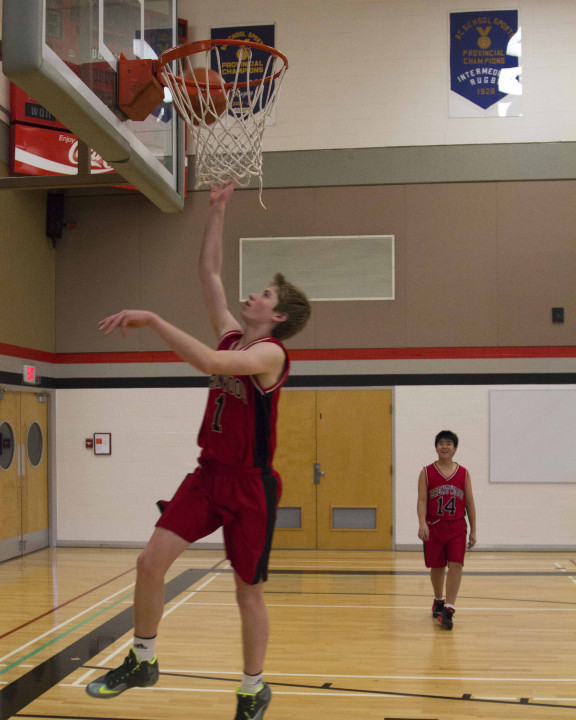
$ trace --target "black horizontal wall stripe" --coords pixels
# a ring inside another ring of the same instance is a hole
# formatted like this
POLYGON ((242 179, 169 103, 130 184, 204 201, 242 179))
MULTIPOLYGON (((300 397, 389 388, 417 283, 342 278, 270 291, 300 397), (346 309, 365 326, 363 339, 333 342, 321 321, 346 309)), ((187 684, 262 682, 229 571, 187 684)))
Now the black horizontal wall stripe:
MULTIPOLYGON (((472 374, 414 374, 336 375, 293 375, 288 380, 287 387, 297 388, 318 387, 407 386, 430 385, 492 385, 515 384, 576 384, 576 373, 524 373, 472 374)), ((200 377, 162 377, 144 378, 74 378, 54 380, 56 388, 94 388, 207 387, 207 379, 200 377)))
MULTIPOLYGON (((289 378, 286 387, 297 388, 324 387, 362 387, 379 386, 384 387, 401 386, 452 385, 490 385, 545 384, 555 385, 568 384, 576 384, 576 373, 459 373, 431 374, 420 373, 416 374, 322 375, 294 375, 289 378)), ((177 388, 182 387, 207 388, 207 377, 154 377, 60 378, 42 377, 37 389, 102 389, 125 388, 177 388)), ((0 383, 28 387, 34 387, 23 383, 21 374, 0 372, 0 383)))

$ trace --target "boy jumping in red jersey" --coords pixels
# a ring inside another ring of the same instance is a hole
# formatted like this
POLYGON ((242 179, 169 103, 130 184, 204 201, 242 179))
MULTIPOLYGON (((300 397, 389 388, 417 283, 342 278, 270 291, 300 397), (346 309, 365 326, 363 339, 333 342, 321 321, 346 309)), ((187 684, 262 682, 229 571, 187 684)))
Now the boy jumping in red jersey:
POLYGON ((129 328, 151 327, 183 360, 210 376, 208 401, 198 440, 201 450, 198 468, 187 475, 169 504, 161 503, 162 515, 138 562, 134 603, 135 625, 134 643, 122 665, 88 684, 86 691, 94 698, 112 698, 133 687, 147 687, 156 684, 159 673, 155 650, 156 633, 163 613, 165 573, 189 544, 223 527, 226 552, 233 568, 242 628, 244 671, 241 687, 237 691, 236 720, 260 720, 271 700, 271 690, 261 678, 269 631, 267 612, 263 595, 277 507, 281 493, 281 480, 271 466, 276 442, 276 417, 279 392, 287 379, 290 361, 281 341, 299 333, 310 317, 310 305, 304 293, 277 274, 272 285, 259 294, 252 294, 242 307, 242 325, 230 313, 221 279, 222 247, 225 207, 234 190, 233 183, 211 188, 209 209, 200 256, 199 275, 207 311, 219 341, 216 351, 149 311, 125 310, 102 321, 99 328, 108 334, 118 327, 124 335, 129 328))
POLYGON ((419 476, 417 510, 419 522, 418 536, 423 542, 426 567, 430 568, 430 575, 434 593, 432 613, 445 629, 452 630, 455 605, 461 581, 466 546, 467 524, 464 516, 468 515, 470 526, 468 549, 476 545, 476 514, 469 471, 452 460, 459 444, 456 433, 444 430, 435 437, 435 446, 438 456, 437 462, 423 468, 419 476), (444 597, 444 584, 446 578, 446 594, 444 597))

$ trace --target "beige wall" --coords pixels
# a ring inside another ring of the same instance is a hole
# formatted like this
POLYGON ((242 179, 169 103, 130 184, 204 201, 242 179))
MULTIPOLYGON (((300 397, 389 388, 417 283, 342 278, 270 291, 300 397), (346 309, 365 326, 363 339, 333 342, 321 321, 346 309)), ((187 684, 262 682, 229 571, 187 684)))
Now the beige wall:
MULTIPOLYGON (((237 191, 229 204, 225 234, 225 284, 232 307, 238 297, 238 237, 374 234, 396 235, 396 301, 316 303, 311 324, 290 343, 291 348, 316 348, 553 345, 576 345, 576 297, 572 288, 576 270, 576 181, 544 181, 540 182, 460 183, 355 187, 266 189, 264 195, 267 211, 259 207, 256 191, 237 191), (551 324, 551 307, 565 307, 566 324, 551 324)), ((196 263, 209 196, 204 191, 189 196, 182 214, 166 215, 138 196, 79 197, 67 199, 67 215, 80 222, 78 229, 67 232, 57 248, 56 347, 59 352, 84 352, 164 349, 162 343, 147 330, 127 337, 101 337, 95 329, 100 318, 126 307, 141 307, 153 310, 206 341, 212 341, 196 279, 196 263)))
MULTIPOLYGON (((55 262, 56 254, 51 242, 45 235, 46 193, 39 191, 4 191, 0 192, 0 286, 0 342, 50 352, 55 351, 55 262)), ((6 169, 0 162, 0 175, 6 175, 6 169)))

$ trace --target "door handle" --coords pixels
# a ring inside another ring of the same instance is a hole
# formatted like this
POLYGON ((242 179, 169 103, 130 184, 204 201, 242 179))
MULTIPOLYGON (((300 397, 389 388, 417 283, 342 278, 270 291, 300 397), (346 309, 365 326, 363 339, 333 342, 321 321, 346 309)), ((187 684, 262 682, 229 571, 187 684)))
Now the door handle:
POLYGON ((314 484, 317 485, 321 483, 321 479, 325 474, 324 472, 320 470, 320 464, 318 463, 314 463, 314 484))

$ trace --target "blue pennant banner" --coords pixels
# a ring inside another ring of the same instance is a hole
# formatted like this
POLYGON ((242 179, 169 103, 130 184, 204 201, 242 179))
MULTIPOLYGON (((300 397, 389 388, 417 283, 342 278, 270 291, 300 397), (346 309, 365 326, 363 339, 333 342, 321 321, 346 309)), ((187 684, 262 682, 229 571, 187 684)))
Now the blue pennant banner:
POLYGON ((509 94, 521 94, 519 78, 520 70, 520 38, 517 9, 503 11, 465 12, 450 13, 450 56, 451 90, 482 109, 489 108, 503 99, 509 94))
MULTIPOLYGON (((220 53, 221 63, 221 73, 225 82, 233 82, 237 77, 241 82, 250 79, 251 83, 260 80, 264 77, 270 53, 256 48, 250 51, 250 63, 247 65, 247 51, 233 45, 221 47, 220 53), (249 75, 246 73, 249 67, 249 75)), ((271 47, 275 47, 275 25, 261 25, 259 26, 237 26, 221 28, 211 28, 211 39, 241 40, 254 42, 271 47)), ((274 86, 274 81, 265 84, 261 100, 254 108, 254 113, 265 107, 274 86)), ((239 103, 235 102, 228 114, 233 114, 238 111, 239 103)), ((213 56, 212 61, 212 69, 218 71, 218 64, 213 56)), ((249 103, 249 99, 244 98, 240 106, 246 107, 249 103)), ((241 91, 245 95, 252 94, 255 89, 241 91)))

